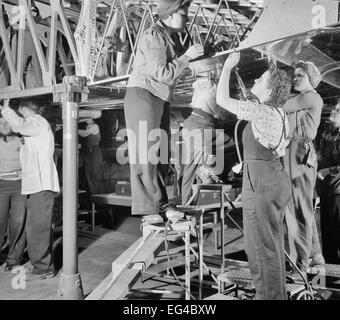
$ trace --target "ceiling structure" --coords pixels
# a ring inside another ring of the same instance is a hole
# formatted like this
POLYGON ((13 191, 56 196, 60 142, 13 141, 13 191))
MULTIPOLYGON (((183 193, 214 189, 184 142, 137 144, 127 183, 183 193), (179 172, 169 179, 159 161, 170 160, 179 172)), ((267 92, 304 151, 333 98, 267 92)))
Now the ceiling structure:
MULTIPOLYGON (((0 15, 0 98, 8 94, 13 97, 32 95, 54 94, 65 75, 85 75, 90 92, 89 99, 82 106, 101 108, 122 108, 126 83, 133 64, 134 54, 141 32, 151 24, 154 17, 157 0, 80 0, 53 1, 45 0, 2 0, 0 15), (20 24, 26 27, 20 29, 20 24)), ((234 48, 242 48, 239 72, 247 87, 251 86, 253 82, 266 68, 268 54, 286 67, 292 66, 295 59, 310 60, 316 63, 324 74, 324 81, 318 89, 327 104, 332 104, 336 98, 340 96, 340 39, 338 25, 339 1, 331 0, 300 0, 298 5, 307 7, 296 10, 297 2, 292 0, 253 0, 194 0, 189 11, 188 33, 179 36, 179 40, 183 47, 188 47, 192 42, 204 44, 207 48, 207 56, 215 54, 225 57, 234 48), (317 19, 320 8, 324 8, 325 14, 324 25, 307 26, 293 17, 303 12, 308 21, 319 22, 323 19, 317 19)), ((174 105, 178 107, 188 106, 191 99, 194 77, 188 69, 176 86, 174 105)))

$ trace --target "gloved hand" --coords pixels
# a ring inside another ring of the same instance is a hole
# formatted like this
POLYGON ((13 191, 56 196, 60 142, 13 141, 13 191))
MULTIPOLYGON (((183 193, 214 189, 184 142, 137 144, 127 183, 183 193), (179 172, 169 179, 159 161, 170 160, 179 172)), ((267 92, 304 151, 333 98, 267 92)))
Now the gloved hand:
POLYGON ((190 46, 184 54, 184 55, 189 57, 191 61, 192 60, 195 59, 203 55, 204 53, 204 49, 202 45, 197 44, 195 45, 190 46))

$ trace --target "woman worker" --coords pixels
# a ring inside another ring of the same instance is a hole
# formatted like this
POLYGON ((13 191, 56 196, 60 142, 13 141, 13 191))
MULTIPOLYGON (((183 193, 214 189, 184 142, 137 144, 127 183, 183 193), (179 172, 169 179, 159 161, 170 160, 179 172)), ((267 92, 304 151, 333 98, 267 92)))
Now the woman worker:
POLYGON ((316 66, 311 62, 300 61, 295 66, 294 89, 300 93, 289 99, 283 107, 288 116, 290 132, 289 131, 290 143, 283 160, 284 167, 291 180, 291 193, 292 197, 288 205, 285 217, 286 221, 288 238, 289 252, 290 256, 302 272, 306 272, 308 266, 323 266, 325 262, 321 252, 314 214, 313 205, 314 186, 316 182, 317 168, 317 159, 313 141, 316 136, 318 127, 320 123, 323 102, 320 96, 315 90, 322 78, 320 73, 316 66), (310 256, 313 260, 309 265, 310 256))
POLYGON ((124 108, 128 139, 128 149, 129 153, 132 206, 131 211, 133 215, 143 215, 145 221, 151 223, 162 222, 168 208, 168 200, 161 171, 161 166, 158 160, 163 158, 162 164, 168 162, 168 141, 170 118, 169 103, 172 99, 176 81, 182 73, 189 65, 189 61, 203 55, 204 51, 202 45, 192 45, 181 57, 171 35, 185 30, 185 26, 188 21, 188 10, 191 0, 160 0, 157 10, 159 20, 149 27, 141 36, 134 61, 133 70, 128 83, 124 104, 124 108), (160 149, 160 155, 150 160, 149 151, 160 149), (161 131, 161 138, 151 138, 153 134, 161 131))
POLYGON ((259 102, 241 101, 231 98, 229 92, 229 83, 231 70, 239 62, 239 53, 232 53, 225 63, 217 89, 217 102, 220 106, 233 113, 240 119, 249 121, 243 132, 244 160, 242 194, 243 216, 245 236, 245 248, 256 291, 255 300, 287 300, 285 267, 283 222, 284 218, 284 213, 290 197, 290 181, 278 158, 284 155, 286 143, 286 134, 288 130, 288 124, 282 107, 288 98, 291 87, 290 80, 286 73, 273 66, 260 77, 255 83, 251 91, 257 98, 259 102))

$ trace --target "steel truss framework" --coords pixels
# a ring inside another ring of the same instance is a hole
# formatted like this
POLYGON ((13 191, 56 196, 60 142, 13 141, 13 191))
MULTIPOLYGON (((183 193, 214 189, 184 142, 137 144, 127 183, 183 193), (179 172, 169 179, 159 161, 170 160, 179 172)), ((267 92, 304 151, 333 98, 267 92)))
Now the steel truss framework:
MULTIPOLYGON (((0 57, 1 61, 0 72, 0 98, 14 98, 52 93, 56 102, 58 98, 58 85, 62 83, 63 76, 86 76, 88 86, 94 88, 105 86, 124 88, 132 66, 140 35, 154 20, 155 7, 156 1, 116 0, 85 0, 78 6, 71 5, 71 2, 59 0, 55 1, 3 0, 0 4, 0 57)), ((221 50, 236 47, 247 35, 262 12, 261 6, 245 0, 235 1, 220 0, 215 3, 196 0, 190 8, 190 20, 187 34, 180 35, 180 42, 185 47, 192 42, 204 44, 222 42, 221 50)), ((178 92, 184 92, 180 84, 178 92)))

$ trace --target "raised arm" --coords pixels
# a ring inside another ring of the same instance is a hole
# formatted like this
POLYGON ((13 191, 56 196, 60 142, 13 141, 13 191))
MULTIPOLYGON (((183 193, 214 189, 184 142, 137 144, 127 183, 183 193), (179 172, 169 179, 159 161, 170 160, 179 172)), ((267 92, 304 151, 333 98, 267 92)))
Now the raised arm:
POLYGON ((224 109, 234 114, 238 114, 237 113, 239 102, 239 100, 231 98, 230 95, 229 86, 231 70, 238 64, 240 57, 239 53, 235 52, 230 55, 226 61, 223 68, 217 88, 217 92, 216 99, 218 105, 224 109))
POLYGON ((99 134, 99 128, 97 124, 94 124, 90 125, 87 129, 83 130, 82 129, 78 129, 78 134, 82 137, 87 137, 92 134, 99 134))
POLYGON ((24 136, 36 136, 40 135, 42 131, 45 127, 43 122, 42 122, 41 118, 33 117, 25 119, 17 115, 18 114, 9 107, 9 102, 5 102, 4 106, 0 107, 2 115, 7 121, 11 127, 13 131, 19 133, 24 136))
POLYGON ((283 108, 286 113, 292 113, 300 110, 309 109, 322 108, 323 104, 323 102, 321 98, 316 92, 312 91, 307 91, 309 92, 302 93, 289 99, 288 100, 283 107, 283 108))

